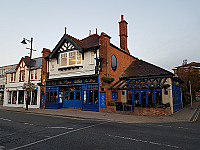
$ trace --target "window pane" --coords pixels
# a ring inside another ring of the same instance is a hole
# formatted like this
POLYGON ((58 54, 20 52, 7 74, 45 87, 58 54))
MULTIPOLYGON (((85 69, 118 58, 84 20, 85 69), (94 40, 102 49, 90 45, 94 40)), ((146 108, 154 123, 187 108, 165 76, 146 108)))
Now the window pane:
POLYGON ((152 91, 148 91, 148 103, 149 107, 153 107, 154 102, 153 97, 153 92, 152 91))
POLYGON ((67 53, 63 53, 65 54, 61 54, 61 66, 67 66, 67 53))
POLYGON ((56 103, 57 99, 57 92, 54 92, 54 103, 56 103))
POLYGON ((70 92, 70 100, 74 100, 74 92, 70 92))
POLYGON ((98 90, 94 90, 94 102, 95 104, 99 104, 99 99, 98 101, 99 97, 98 90))
POLYGON ((146 107, 146 91, 141 91, 141 101, 142 107, 146 107))
POLYGON ((12 100, 12 104, 16 104, 17 98, 17 91, 13 91, 12 100))
POLYGON ((93 91, 91 89, 89 92, 89 104, 93 104, 93 91))
POLYGON ((11 104, 11 92, 8 92, 8 104, 11 104))
POLYGON ((155 93, 156 97, 156 103, 157 105, 161 105, 161 92, 160 91, 156 91, 155 93))
POLYGON ((69 100, 69 96, 68 92, 65 92, 64 95, 64 100, 69 100))
POLYGON ((132 104, 132 91, 128 91, 128 104, 132 104))
POLYGON ((80 92, 76 92, 76 100, 81 100, 81 96, 80 92))
POLYGON ((50 92, 50 103, 54 102, 53 101, 53 92, 50 92))
POLYGON ((76 63, 76 59, 75 50, 74 52, 70 52, 69 55, 69 65, 75 65, 76 63))
POLYGON ((32 94, 32 100, 31 105, 37 105, 37 90, 35 90, 32 94))
POLYGON ((46 95, 46 102, 49 102, 49 92, 47 92, 46 95))
POLYGON ((22 91, 19 91, 19 93, 18 104, 24 104, 24 91, 20 90, 22 91))
POLYGON ((139 91, 135 91, 134 93, 135 99, 135 106, 139 106, 139 91))
POLYGON ((81 64, 81 59, 82 61, 81 57, 81 54, 78 50, 77 52, 77 64, 81 64))

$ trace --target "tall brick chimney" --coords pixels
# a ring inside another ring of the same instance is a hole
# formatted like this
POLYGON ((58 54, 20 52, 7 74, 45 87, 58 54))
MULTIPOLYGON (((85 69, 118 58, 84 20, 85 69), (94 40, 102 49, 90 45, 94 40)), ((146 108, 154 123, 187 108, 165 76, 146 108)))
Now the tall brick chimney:
POLYGON ((127 24, 128 24, 124 19, 122 14, 121 17, 121 21, 119 23, 119 29, 120 43, 120 48, 126 52, 129 53, 128 49, 127 48, 127 36, 128 38, 127 29, 127 24))
POLYGON ((45 95, 46 91, 46 88, 45 88, 47 76, 47 59, 46 59, 49 55, 51 52, 49 49, 43 48, 42 55, 43 53, 42 58, 42 65, 41 78, 41 82, 42 84, 41 89, 42 93, 44 93, 45 95))

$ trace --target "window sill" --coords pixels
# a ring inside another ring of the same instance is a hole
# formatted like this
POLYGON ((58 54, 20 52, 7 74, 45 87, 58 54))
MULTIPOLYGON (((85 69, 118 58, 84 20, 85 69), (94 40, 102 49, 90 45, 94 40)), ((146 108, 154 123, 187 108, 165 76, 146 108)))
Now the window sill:
POLYGON ((60 71, 67 70, 76 69, 83 68, 83 66, 81 65, 76 65, 74 66, 59 67, 58 70, 60 71))

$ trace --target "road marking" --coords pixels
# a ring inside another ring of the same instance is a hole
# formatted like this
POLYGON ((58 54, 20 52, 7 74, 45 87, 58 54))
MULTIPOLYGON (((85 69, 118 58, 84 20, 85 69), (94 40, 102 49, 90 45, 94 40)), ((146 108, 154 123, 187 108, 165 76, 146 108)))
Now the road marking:
POLYGON ((32 126, 34 125, 29 123, 25 123, 23 124, 32 126))
POLYGON ((12 120, 4 118, 0 118, 2 120, 11 122, 10 121, 12 120))
MULTIPOLYGON (((157 126, 161 127, 174 128, 182 129, 189 130, 189 129, 192 130, 194 130, 189 128, 183 127, 179 126, 181 127, 176 127, 164 125, 156 125, 157 126)), ((151 126, 156 126, 152 124, 151 124, 145 124, 151 126)))
POLYGON ((72 130, 74 128, 62 127, 47 127, 45 128, 58 129, 67 129, 72 130))
POLYGON ((11 150, 15 150, 23 148, 37 144, 45 141, 50 140, 54 138, 55 138, 68 134, 82 130, 94 127, 108 123, 110 122, 104 122, 102 123, 101 123, 93 125, 88 126, 81 128, 80 128, 66 132, 53 136, 49 137, 45 139, 40 140, 35 142, 24 145, 14 148, 10 149, 11 150))
POLYGON ((149 143, 149 144, 163 146, 173 148, 180 149, 180 147, 167 144, 164 144, 150 141, 143 140, 137 139, 126 137, 121 136, 107 135, 109 136, 122 139, 136 141, 136 142, 149 143))
POLYGON ((2 150, 6 147, 0 145, 0 150, 2 150))

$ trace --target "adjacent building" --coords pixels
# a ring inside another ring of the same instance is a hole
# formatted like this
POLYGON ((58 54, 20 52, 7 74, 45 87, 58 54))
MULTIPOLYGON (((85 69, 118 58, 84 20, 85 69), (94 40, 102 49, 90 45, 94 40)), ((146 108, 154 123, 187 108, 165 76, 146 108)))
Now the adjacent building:
POLYGON ((0 67, 0 101, 2 104, 4 97, 4 92, 6 81, 6 72, 10 70, 11 69, 17 65, 6 65, 8 66, 4 66, 0 67))
POLYGON ((25 89, 23 87, 25 83, 28 83, 29 77, 29 70, 30 64, 31 64, 30 79, 31 83, 35 84, 36 86, 36 88, 31 94, 30 108, 40 108, 40 96, 41 92, 40 87, 37 83, 41 83, 42 62, 42 57, 31 59, 31 62, 30 61, 30 57, 26 56, 24 57, 22 57, 19 63, 14 67, 8 71, 6 73, 6 81, 4 93, 4 99, 3 106, 12 107, 25 107, 25 105, 27 97, 27 93, 25 89))

